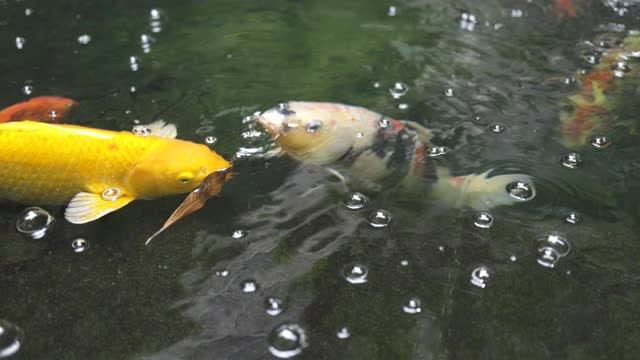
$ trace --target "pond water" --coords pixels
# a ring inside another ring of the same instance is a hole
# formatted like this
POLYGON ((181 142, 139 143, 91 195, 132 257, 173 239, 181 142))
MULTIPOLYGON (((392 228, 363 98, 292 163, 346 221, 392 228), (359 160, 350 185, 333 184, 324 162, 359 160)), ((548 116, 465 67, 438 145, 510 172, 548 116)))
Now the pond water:
POLYGON ((143 244, 185 197, 179 196, 136 202, 95 222, 76 226, 64 221, 63 207, 44 207, 56 220, 42 239, 27 239, 15 229, 25 205, 0 204, 0 358, 31 359, 404 359, 631 359, 640 351, 640 281, 638 225, 640 188, 637 121, 640 49, 624 48, 626 58, 608 68, 616 77, 597 84, 615 83, 606 93, 603 126, 588 136, 607 136, 612 146, 568 146, 562 136, 561 119, 582 106, 570 98, 583 92, 587 80, 640 26, 638 1, 410 0, 366 0, 70 1, 0 0, 0 108, 37 96, 56 95, 75 99, 80 105, 64 122, 114 130, 129 130, 136 124, 161 119, 178 125, 178 138, 209 144, 234 163, 235 177, 204 208, 158 236, 148 247, 143 244), (436 160, 456 174, 522 172, 532 176, 537 196, 531 201, 492 209, 486 215, 437 203, 399 203, 383 193, 372 195, 362 209, 350 210, 343 204, 348 194, 320 168, 282 157, 259 156, 274 145, 265 131, 247 117, 287 100, 330 101, 362 106, 398 119, 409 119, 434 130, 449 151, 436 160), (388 226, 372 227, 367 220, 379 208, 392 218, 388 226))

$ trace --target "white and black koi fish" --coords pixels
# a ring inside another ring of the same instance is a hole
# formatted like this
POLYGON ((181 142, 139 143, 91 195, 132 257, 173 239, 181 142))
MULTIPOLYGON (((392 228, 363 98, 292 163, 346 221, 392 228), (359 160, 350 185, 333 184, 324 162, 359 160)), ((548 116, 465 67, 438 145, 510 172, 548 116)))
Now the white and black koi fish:
MULTIPOLYGON (((279 105, 261 114, 257 120, 271 135, 283 152, 297 161, 324 166, 339 177, 352 189, 367 192, 379 192, 386 189, 395 189, 415 195, 425 195, 431 193, 453 207, 471 207, 482 211, 500 205, 506 205, 521 201, 509 195, 506 189, 508 184, 518 181, 531 183, 528 176, 520 174, 502 175, 487 177, 489 172, 456 177, 450 176, 446 168, 436 165, 426 153, 432 137, 431 132, 415 122, 396 120, 361 107, 332 103, 290 101, 279 105)), ((536 196, 533 191, 527 201, 536 196)))

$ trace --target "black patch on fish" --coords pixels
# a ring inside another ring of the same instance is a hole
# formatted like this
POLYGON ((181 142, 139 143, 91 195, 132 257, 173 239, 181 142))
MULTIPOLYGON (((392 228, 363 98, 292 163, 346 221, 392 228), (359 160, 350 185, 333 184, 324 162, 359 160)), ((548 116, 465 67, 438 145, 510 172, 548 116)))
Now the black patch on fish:
POLYGON ((387 128, 380 128, 374 138, 370 146, 361 148, 356 151, 351 147, 341 156, 335 162, 341 167, 348 169, 364 154, 372 154, 379 158, 379 161, 385 165, 388 175, 375 183, 382 189, 386 189, 391 188, 401 182, 411 173, 415 171, 425 178, 425 191, 428 190, 429 185, 437 179, 436 170, 432 159, 424 155, 424 161, 417 162, 416 157, 416 152, 417 148, 425 145, 420 142, 415 131, 407 127, 403 127, 399 129, 391 127, 387 128), (416 167, 422 167, 417 170, 416 167))

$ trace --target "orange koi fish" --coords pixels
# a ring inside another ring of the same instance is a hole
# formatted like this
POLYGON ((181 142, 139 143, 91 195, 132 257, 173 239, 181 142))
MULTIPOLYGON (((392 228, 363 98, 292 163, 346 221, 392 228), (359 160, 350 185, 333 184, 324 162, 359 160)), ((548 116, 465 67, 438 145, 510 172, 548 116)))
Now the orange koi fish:
POLYGON ((27 120, 46 122, 58 122, 67 115, 70 110, 79 105, 74 99, 52 96, 43 96, 33 98, 27 101, 15 104, 0 111, 0 123, 27 120))
POLYGON ((581 84, 579 91, 566 99, 572 109, 568 111, 561 111, 560 117, 562 136, 564 145, 568 148, 574 149, 583 146, 596 131, 601 131, 604 125, 604 117, 611 109, 610 93, 621 85, 624 77, 631 77, 636 75, 637 71, 629 68, 626 64, 629 59, 636 56, 632 53, 640 50, 640 33, 631 31, 621 45, 603 53, 598 64, 588 73, 584 75, 578 74, 576 78, 581 84))

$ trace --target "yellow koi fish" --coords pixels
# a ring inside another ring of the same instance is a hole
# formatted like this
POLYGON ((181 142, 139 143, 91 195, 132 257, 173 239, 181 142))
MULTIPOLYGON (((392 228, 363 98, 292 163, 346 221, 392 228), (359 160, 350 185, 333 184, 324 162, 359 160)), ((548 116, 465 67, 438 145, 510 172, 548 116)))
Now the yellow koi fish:
POLYGON ((231 164, 204 145, 175 139, 175 126, 157 122, 151 125, 151 134, 162 134, 168 137, 152 136, 139 136, 129 132, 118 132, 71 125, 59 125, 29 121, 0 123, 0 178, 0 199, 26 204, 68 204, 64 216, 69 222, 78 224, 92 221, 121 208, 136 199, 152 199, 167 195, 187 193, 197 188, 205 177, 216 171, 230 168, 231 164))

